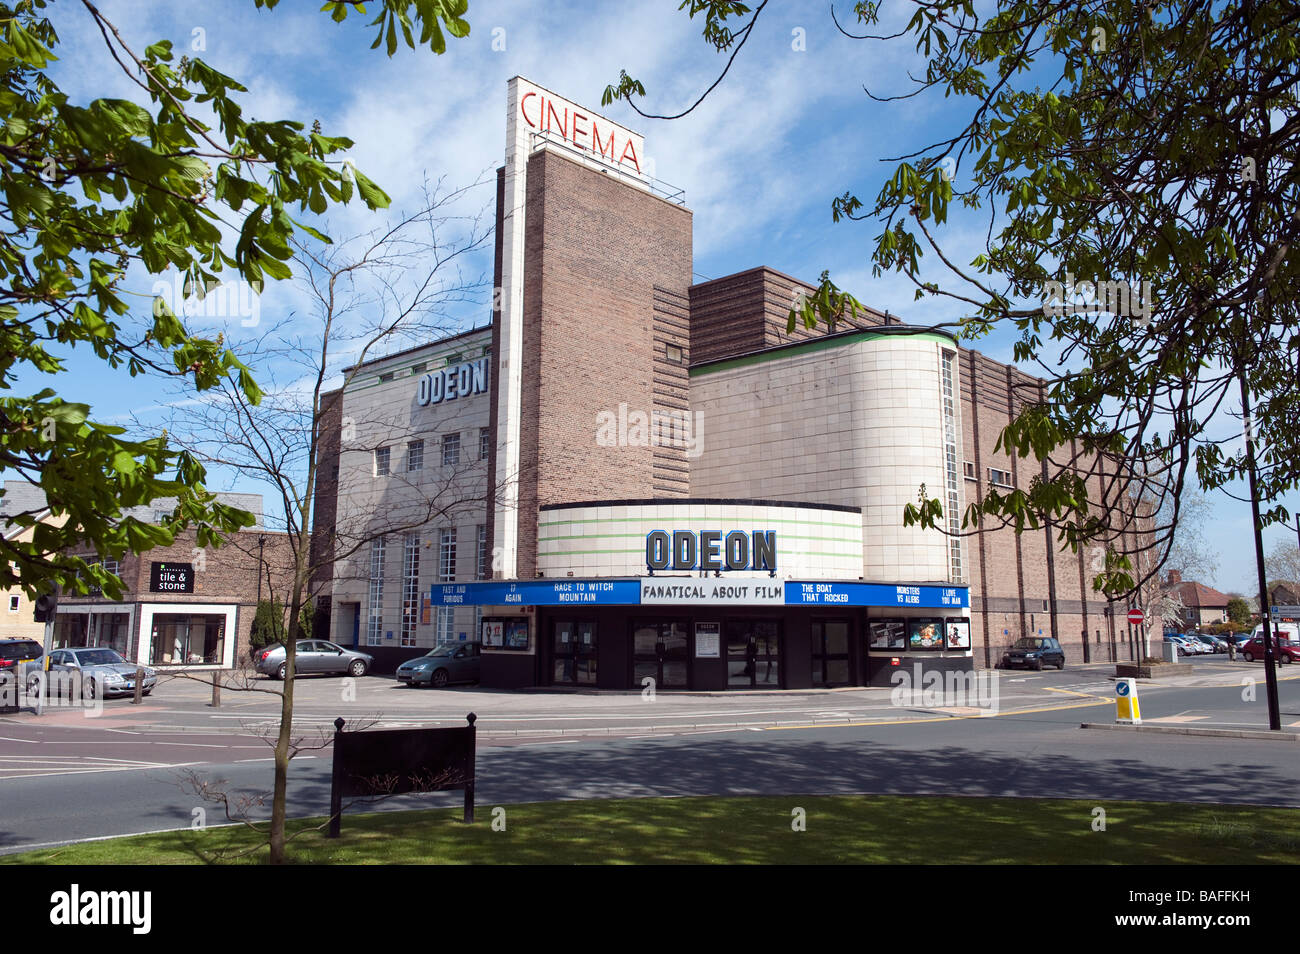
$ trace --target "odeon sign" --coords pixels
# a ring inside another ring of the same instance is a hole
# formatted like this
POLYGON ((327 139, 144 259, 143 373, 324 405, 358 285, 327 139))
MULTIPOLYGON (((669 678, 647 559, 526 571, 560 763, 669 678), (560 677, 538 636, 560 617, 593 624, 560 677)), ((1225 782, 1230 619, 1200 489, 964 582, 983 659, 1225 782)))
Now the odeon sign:
POLYGON ((422 376, 418 383, 417 403, 422 406, 435 404, 465 396, 487 393, 489 377, 488 358, 484 357, 476 361, 464 363, 422 376))
POLYGON ((656 530, 647 534, 645 547, 646 565, 649 570, 750 570, 776 572, 776 531, 753 531, 748 534, 737 529, 724 534, 720 531, 675 531, 670 534, 666 531, 656 530))

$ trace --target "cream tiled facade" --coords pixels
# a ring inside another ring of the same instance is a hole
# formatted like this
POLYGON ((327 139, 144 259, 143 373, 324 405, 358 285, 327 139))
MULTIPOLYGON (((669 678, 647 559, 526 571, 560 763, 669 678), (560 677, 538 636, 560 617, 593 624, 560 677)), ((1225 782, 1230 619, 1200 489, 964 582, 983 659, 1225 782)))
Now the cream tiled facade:
MULTIPOLYGON (((934 334, 860 332, 692 367, 691 404, 704 432, 702 452, 691 468, 692 497, 756 496, 861 507, 861 561, 854 576, 880 581, 959 582, 961 560, 954 565, 947 540, 937 532, 901 525, 903 506, 915 502, 922 483, 930 496, 942 498, 946 488, 942 372, 943 354, 957 351, 950 339, 934 334)), ((961 447, 960 419, 953 422, 956 447, 961 447)))
POLYGON ((431 583, 475 580, 481 570, 480 547, 487 531, 487 466, 484 435, 490 433, 490 391, 494 369, 489 353, 491 334, 487 328, 367 363, 344 394, 341 414, 334 566, 332 571, 330 638, 343 645, 396 648, 432 646, 450 634, 452 639, 475 630, 476 614, 472 608, 447 611, 444 617, 426 604, 431 583), (481 391, 421 404, 421 378, 485 360, 487 376, 481 391), (449 548, 445 532, 455 531, 449 548), (454 556, 454 568, 447 559, 448 548, 454 556))
MULTIPOLYGON (((853 511, 805 506, 780 506, 757 503, 644 503, 547 508, 539 515, 538 568, 547 577, 585 576, 637 577, 646 575, 646 536, 653 531, 717 531, 723 534, 739 529, 775 532, 777 544, 777 577, 781 579, 820 579, 857 580, 862 574, 861 516, 853 511)), ((768 571, 727 570, 728 577, 768 577, 768 571)))

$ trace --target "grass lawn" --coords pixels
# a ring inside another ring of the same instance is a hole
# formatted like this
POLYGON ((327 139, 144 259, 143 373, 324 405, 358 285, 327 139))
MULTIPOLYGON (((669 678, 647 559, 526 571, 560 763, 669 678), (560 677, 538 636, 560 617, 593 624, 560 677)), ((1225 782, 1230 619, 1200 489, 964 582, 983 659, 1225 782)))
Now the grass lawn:
MULTIPOLYGON (((787 863, 810 864, 864 863, 1049 864, 1074 863, 1145 864, 1264 864, 1300 862, 1300 810, 1161 803, 1026 799, 875 796, 764 796, 565 801, 505 806, 505 831, 493 830, 493 805, 479 804, 477 822, 469 827, 459 821, 460 809, 345 815, 339 840, 309 829, 323 820, 290 821, 291 830, 304 832, 288 845, 291 861, 306 864, 431 864, 464 863, 517 864, 787 863), (795 807, 806 812, 806 831, 792 830, 795 807), (1104 807, 1106 831, 1093 831, 1095 807, 1104 807)), ((220 828, 132 837, 73 845, 0 858, 3 864, 181 864, 265 861, 265 847, 236 860, 227 853, 255 845, 257 837, 244 828, 220 828)))

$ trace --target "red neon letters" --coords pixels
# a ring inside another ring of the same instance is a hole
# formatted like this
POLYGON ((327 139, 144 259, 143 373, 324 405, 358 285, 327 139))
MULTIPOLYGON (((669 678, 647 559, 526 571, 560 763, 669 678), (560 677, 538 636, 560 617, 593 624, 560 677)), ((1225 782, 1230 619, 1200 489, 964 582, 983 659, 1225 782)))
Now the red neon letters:
POLYGON ((573 109, 566 104, 549 99, 544 94, 528 91, 520 99, 520 115, 528 126, 541 132, 554 133, 581 150, 592 153, 615 165, 630 163, 637 172, 641 171, 633 140, 630 136, 625 139, 621 153, 615 158, 617 127, 607 123, 603 130, 598 124, 602 120, 573 109), (528 101, 534 97, 539 100, 535 106, 528 101))

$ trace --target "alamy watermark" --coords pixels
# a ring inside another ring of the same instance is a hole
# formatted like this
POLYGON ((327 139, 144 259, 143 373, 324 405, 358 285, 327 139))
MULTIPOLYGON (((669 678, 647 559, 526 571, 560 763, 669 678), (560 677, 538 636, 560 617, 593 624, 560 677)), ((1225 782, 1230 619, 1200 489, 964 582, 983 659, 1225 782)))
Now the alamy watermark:
POLYGON ((968 708, 984 710, 982 714, 997 715, 1000 703, 999 676, 996 670, 942 671, 935 669, 926 670, 921 662, 913 663, 911 671, 901 668, 891 673, 890 680, 893 687, 890 696, 891 704, 897 707, 918 708, 968 708))
POLYGON ((199 317, 211 319, 239 319, 242 327, 256 327, 260 322, 260 298, 264 285, 261 281, 251 282, 241 279, 207 287, 206 293, 201 297, 192 292, 186 296, 184 277, 177 272, 170 282, 161 279, 154 282, 151 293, 155 296, 154 311, 156 316, 162 314, 163 303, 178 317, 199 317))
POLYGON ((661 447, 684 449, 688 459, 698 457, 703 451, 703 416, 701 412, 671 409, 656 409, 650 412, 632 408, 626 402, 618 404, 617 410, 602 410, 596 414, 595 440, 597 445, 603 447, 661 447))
POLYGON ((1044 284, 1042 312, 1047 317, 1060 317, 1067 314, 1107 313, 1120 317, 1130 317, 1136 327, 1146 327, 1150 322, 1154 298, 1152 281, 1144 280, 1135 286, 1124 280, 1113 281, 1091 280, 1076 281, 1072 273, 1066 271, 1065 282, 1049 281, 1044 284))

